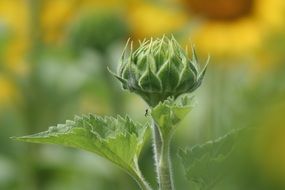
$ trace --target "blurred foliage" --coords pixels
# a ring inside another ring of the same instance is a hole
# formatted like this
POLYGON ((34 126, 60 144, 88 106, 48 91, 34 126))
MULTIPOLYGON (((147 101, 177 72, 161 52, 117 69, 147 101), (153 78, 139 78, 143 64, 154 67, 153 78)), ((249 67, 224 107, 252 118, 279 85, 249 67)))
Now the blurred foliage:
MULTIPOLYGON (((0 144, 0 189, 23 190, 41 189, 45 190, 64 189, 137 189, 136 184, 126 175, 108 162, 87 153, 53 146, 32 146, 11 141, 8 137, 38 132, 56 123, 64 122, 64 118, 72 118, 74 114, 90 112, 113 115, 120 112, 129 112, 131 117, 143 121, 146 104, 127 93, 119 91, 119 84, 106 73, 106 65, 112 68, 116 67, 125 39, 129 36, 136 39, 170 33, 174 33, 185 44, 189 37, 203 57, 210 52, 212 59, 203 86, 196 94, 197 103, 174 139, 178 147, 185 147, 215 139, 234 129, 245 127, 253 127, 255 131, 246 135, 242 138, 245 143, 234 157, 235 164, 231 168, 233 172, 215 187, 219 190, 230 190, 241 189, 250 190, 285 189, 284 123, 285 73, 284 63, 285 33, 284 19, 285 7, 283 0, 254 0, 252 12, 239 18, 223 20, 210 18, 194 12, 189 3, 195 0, 145 1, 141 0, 129 1, 110 0, 104 1, 80 0, 33 0, 29 1, 19 0, 0 0, 0 144), (72 41, 77 50, 75 57, 69 46, 72 41), (102 38, 110 33, 115 37, 102 38), (98 17, 103 12, 103 18, 98 17)), ((148 181, 155 183, 150 144, 142 150, 141 167, 148 181)), ((183 175, 183 169, 179 158, 174 157, 177 147, 173 145, 172 149, 177 189, 189 189, 190 185, 183 175)), ((220 5, 215 11, 209 4, 210 0, 200 0, 200 6, 215 13, 228 12, 222 10, 220 5)), ((240 3, 244 0, 232 0, 233 3, 240 3)), ((226 0, 219 0, 222 4, 226 0)))
POLYGON ((232 172, 230 163, 232 159, 231 156, 237 142, 237 138, 239 134, 241 129, 232 131, 224 136, 217 139, 213 141, 209 141, 203 144, 194 146, 190 149, 180 150, 179 155, 182 161, 185 171, 187 179, 195 184, 198 189, 210 189, 214 187, 221 180, 227 175, 232 172))
POLYGON ((70 43, 73 48, 78 51, 85 48, 94 49, 98 51, 105 52, 107 47, 119 40, 125 39, 128 35, 127 26, 120 14, 116 14, 113 10, 109 10, 104 12, 103 11, 94 13, 89 15, 82 16, 77 23, 75 23, 71 30, 70 38, 70 43))

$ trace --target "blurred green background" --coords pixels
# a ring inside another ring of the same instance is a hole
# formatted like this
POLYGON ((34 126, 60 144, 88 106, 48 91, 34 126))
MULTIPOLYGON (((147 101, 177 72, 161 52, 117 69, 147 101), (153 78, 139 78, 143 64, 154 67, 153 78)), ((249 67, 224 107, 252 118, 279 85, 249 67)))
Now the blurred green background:
MULTIPOLYGON (((129 0, 0 0, 0 185, 1 190, 81 190, 139 189, 134 181, 114 165, 91 153, 53 145, 37 145, 15 142, 8 137, 35 133, 45 130, 49 126, 61 123, 77 114, 92 113, 112 115, 128 113, 131 117, 142 122, 147 120, 144 115, 147 105, 135 95, 121 90, 118 82, 108 74, 107 67, 116 70, 123 47, 129 37, 135 41, 145 38, 173 34, 183 45, 194 43, 202 63, 210 53, 211 61, 203 85, 195 94, 196 106, 176 132, 172 149, 172 158, 177 190, 195 189, 194 185, 188 182, 184 176, 182 166, 176 154, 177 149, 214 139, 236 128, 251 127, 256 130, 246 138, 240 157, 235 160, 236 164, 230 169, 227 177, 215 187, 219 190, 285 190, 285 40, 285 0, 157 0, 153 1, 129 0)), ((145 146, 140 162, 143 172, 150 183, 155 184, 154 168, 152 164, 151 143, 145 146)))

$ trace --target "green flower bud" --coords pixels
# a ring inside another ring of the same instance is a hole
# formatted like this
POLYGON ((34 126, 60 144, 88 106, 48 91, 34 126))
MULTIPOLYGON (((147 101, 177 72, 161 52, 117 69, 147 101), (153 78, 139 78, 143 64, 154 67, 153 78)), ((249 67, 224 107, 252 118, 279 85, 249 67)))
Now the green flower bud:
POLYGON ((130 53, 126 53, 128 42, 122 56, 118 74, 114 74, 117 79, 122 83, 124 89, 126 89, 139 95, 152 107, 165 100, 169 97, 177 98, 179 95, 192 92, 200 86, 206 69, 206 66, 199 72, 198 61, 194 48, 192 48, 193 56, 192 60, 188 57, 187 50, 183 50, 173 36, 171 39, 164 37, 153 40, 153 39, 142 41, 136 50, 133 51, 132 42, 130 46, 130 53))

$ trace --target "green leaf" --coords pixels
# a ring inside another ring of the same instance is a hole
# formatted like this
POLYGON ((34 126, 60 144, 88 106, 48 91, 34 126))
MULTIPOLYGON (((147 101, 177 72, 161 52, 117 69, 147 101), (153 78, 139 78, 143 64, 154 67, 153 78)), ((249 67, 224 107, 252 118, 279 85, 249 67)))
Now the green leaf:
POLYGON ((230 161, 230 156, 233 150, 240 130, 235 130, 213 141, 206 142, 206 144, 196 145, 190 149, 180 150, 178 154, 182 161, 184 169, 185 167, 186 178, 190 181, 196 184, 202 189, 210 189, 214 187, 216 183, 218 183, 228 171, 226 171, 232 169, 229 167, 230 161))
POLYGON ((192 106, 191 101, 193 99, 188 96, 184 96, 174 100, 173 98, 169 98, 162 103, 161 102, 155 107, 151 110, 151 113, 152 117, 157 125, 158 125, 160 132, 162 136, 166 136, 171 135, 177 126, 177 125, 191 110, 192 106))
POLYGON ((54 127, 50 127, 47 131, 32 135, 12 138, 14 139, 27 142, 51 144, 57 144, 89 151, 97 154, 107 159, 116 164, 130 173, 136 172, 138 159, 146 136, 147 125, 142 125, 133 121, 128 117, 123 118, 119 116, 117 118, 109 117, 102 117, 90 114, 91 115, 76 116, 73 121, 68 121, 64 124, 60 124, 54 127))

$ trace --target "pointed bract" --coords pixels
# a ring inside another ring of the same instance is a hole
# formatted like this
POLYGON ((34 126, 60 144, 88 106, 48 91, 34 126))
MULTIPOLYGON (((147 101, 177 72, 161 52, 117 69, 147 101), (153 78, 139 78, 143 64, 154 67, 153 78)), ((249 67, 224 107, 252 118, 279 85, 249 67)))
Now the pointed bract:
POLYGON ((161 82, 156 75, 152 72, 150 68, 149 69, 145 71, 145 72, 141 77, 139 81, 139 85, 142 89, 143 90, 149 93, 155 93, 160 92, 162 88, 161 86, 161 82))
POLYGON ((131 46, 129 55, 122 56, 118 74, 118 76, 114 75, 119 81, 123 83, 123 87, 139 95, 152 107, 165 100, 171 96, 175 98, 183 94, 192 92, 200 86, 206 69, 199 71, 198 60, 194 47, 192 45, 192 60, 188 56, 188 52, 183 49, 172 35, 170 38, 164 36, 161 38, 140 41, 139 47, 135 50, 131 46))

